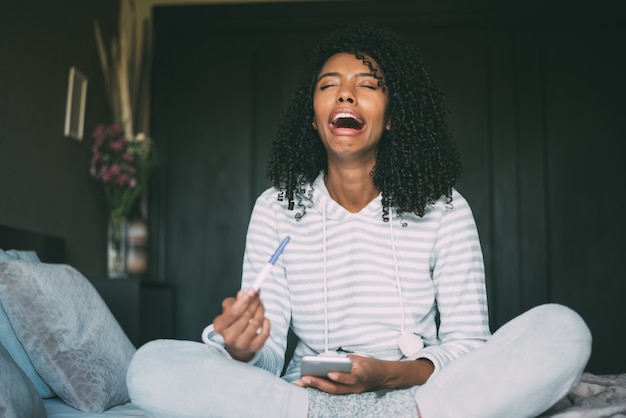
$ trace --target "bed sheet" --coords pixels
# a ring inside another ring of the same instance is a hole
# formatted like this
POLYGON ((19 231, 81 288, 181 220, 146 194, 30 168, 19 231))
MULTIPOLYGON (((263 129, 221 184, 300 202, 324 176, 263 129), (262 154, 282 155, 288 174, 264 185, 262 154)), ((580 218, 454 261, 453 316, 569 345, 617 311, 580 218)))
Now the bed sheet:
POLYGON ((138 407, 130 402, 123 405, 119 405, 101 413, 93 412, 83 412, 75 409, 66 404, 59 398, 54 398, 50 399, 45 399, 44 404, 48 418, 106 418, 139 417, 150 417, 138 407))
POLYGON ((543 418, 626 418, 626 373, 622 374, 608 375, 596 375, 589 373, 584 373, 575 388, 563 399, 547 412, 540 417, 543 418))
MULTIPOLYGON (((576 386, 567 396, 548 411, 540 416, 543 418, 626 418, 626 374, 608 375, 594 375, 590 373, 584 373, 580 381, 576 386)), ((102 413, 87 413, 79 411, 64 404, 59 398, 44 400, 48 418, 111 418, 134 417, 149 417, 146 413, 142 412, 135 404, 129 403, 112 408, 102 413)))

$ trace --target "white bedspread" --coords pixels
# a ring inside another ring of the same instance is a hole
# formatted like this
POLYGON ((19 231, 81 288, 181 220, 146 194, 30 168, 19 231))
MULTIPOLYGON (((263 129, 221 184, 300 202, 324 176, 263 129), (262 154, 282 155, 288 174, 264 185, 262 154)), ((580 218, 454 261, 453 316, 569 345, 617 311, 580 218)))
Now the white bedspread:
POLYGON ((605 418, 614 417, 626 418, 626 374, 608 375, 595 375, 588 373, 584 373, 580 381, 574 389, 561 401, 540 417, 569 418, 605 418))

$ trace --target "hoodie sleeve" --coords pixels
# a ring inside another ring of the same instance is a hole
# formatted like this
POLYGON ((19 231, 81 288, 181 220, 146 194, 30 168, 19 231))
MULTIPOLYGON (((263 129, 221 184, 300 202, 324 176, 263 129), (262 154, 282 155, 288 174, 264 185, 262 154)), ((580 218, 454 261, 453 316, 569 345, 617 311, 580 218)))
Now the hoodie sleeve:
POLYGON ((431 259, 432 277, 435 289, 435 296, 440 318, 438 333, 439 344, 430 346, 421 351, 419 357, 428 359, 433 362, 436 372, 464 354, 484 344, 490 335, 483 257, 478 234, 473 215, 467 201, 454 190, 452 203, 444 205, 437 240, 431 259))
MULTIPOLYGON (((263 349, 254 356, 250 363, 266 370, 276 375, 280 374, 283 368, 291 310, 285 267, 283 260, 288 250, 288 245, 280 258, 279 258, 261 287, 261 299, 264 305, 266 318, 270 319, 271 327, 271 333, 263 349)), ((266 264, 284 237, 280 235, 276 217, 283 212, 276 199, 276 190, 270 189, 257 199, 252 212, 248 228, 242 270, 242 289, 251 287, 255 280, 258 273, 266 264)))

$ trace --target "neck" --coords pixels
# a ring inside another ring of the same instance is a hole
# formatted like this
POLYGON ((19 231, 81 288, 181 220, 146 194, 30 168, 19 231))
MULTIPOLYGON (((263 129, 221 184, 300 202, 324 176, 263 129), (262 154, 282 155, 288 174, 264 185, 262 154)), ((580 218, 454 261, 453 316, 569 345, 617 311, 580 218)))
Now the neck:
POLYGON ((337 170, 329 168, 328 174, 324 178, 326 187, 331 197, 335 201, 351 213, 357 213, 370 203, 380 192, 374 184, 369 170, 337 170))

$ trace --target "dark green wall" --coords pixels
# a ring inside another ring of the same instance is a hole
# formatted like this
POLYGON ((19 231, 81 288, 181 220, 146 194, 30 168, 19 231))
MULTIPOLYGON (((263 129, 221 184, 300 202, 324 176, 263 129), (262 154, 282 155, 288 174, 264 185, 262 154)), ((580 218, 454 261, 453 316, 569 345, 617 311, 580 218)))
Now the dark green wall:
POLYGON ((118 2, 114 0, 69 0, 59 1, 34 0, 30 1, 3 1, 0 7, 0 224, 19 227, 65 238, 67 261, 88 276, 105 276, 106 216, 104 205, 100 200, 99 189, 89 176, 91 133, 96 124, 110 121, 93 30, 93 20, 98 18, 109 31, 117 24, 118 2), (74 65, 89 77, 85 123, 85 139, 80 143, 63 136, 69 67, 74 65))

